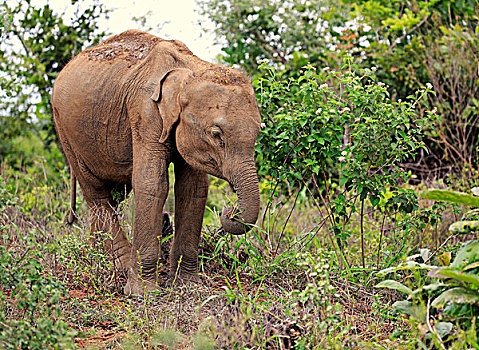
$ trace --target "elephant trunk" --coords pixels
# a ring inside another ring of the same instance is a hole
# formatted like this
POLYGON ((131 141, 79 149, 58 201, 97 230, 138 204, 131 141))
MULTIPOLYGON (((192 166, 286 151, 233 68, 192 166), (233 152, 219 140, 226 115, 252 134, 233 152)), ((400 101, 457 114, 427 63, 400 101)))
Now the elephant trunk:
POLYGON ((227 207, 223 208, 221 216, 221 222, 225 231, 236 235, 244 234, 251 229, 251 225, 255 225, 259 212, 260 199, 259 194, 258 179, 254 161, 248 161, 246 165, 243 163, 240 171, 233 172, 233 176, 229 177, 230 183, 236 192, 238 199, 238 207, 227 207))

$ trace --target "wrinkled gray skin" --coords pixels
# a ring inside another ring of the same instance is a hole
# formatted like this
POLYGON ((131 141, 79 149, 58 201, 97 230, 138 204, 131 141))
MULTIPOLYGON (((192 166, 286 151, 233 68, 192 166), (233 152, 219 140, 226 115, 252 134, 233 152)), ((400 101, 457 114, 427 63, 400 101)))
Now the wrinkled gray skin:
POLYGON ((174 276, 178 270, 180 279, 194 279, 198 268, 198 247, 208 188, 207 173, 227 180, 236 191, 239 199, 238 209, 224 208, 221 219, 225 231, 235 234, 244 234, 247 224, 255 224, 259 210, 259 190, 253 154, 254 144, 260 128, 260 116, 251 84, 241 72, 202 61, 191 53, 182 42, 164 40, 139 31, 127 31, 79 54, 60 73, 54 85, 52 100, 56 128, 73 176, 73 183, 77 179, 90 209, 92 230, 110 232, 113 238, 106 243, 106 249, 115 256, 117 265, 129 269, 125 294, 140 294, 156 288, 159 241, 163 208, 168 192, 168 165, 173 161, 175 170, 175 235, 170 254, 170 275, 174 276), (115 204, 111 192, 133 189, 135 199, 133 237, 130 245, 114 213, 115 204))

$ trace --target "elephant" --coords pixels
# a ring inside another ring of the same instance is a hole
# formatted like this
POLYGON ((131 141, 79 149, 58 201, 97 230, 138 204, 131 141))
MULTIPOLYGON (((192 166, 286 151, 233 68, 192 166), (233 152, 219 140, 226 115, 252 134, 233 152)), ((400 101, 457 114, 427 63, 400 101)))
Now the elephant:
MULTIPOLYGON (((244 234, 255 224, 259 212, 260 200, 257 174, 254 156, 254 146, 260 129, 261 119, 251 81, 239 70, 207 62, 197 57, 180 41, 163 39, 138 30, 128 30, 78 54, 60 72, 53 86, 52 97, 53 118, 60 143, 70 168, 72 188, 79 184, 90 211, 92 232, 111 232, 111 239, 105 243, 105 249, 113 254, 117 265, 125 269, 129 275, 123 293, 140 295, 158 289, 159 240, 164 205, 169 190, 168 167, 173 162, 175 179, 174 239, 170 251, 170 278, 178 278, 184 281, 198 280, 198 250, 208 190, 208 174, 226 180, 237 194, 238 205, 222 209, 221 224, 225 231, 234 234, 244 234), (122 230, 116 214, 116 202, 111 194, 116 191, 130 192, 132 189, 134 198, 133 230, 131 244, 122 230)), ((72 194, 72 207, 69 220, 73 218, 75 199, 72 194)))

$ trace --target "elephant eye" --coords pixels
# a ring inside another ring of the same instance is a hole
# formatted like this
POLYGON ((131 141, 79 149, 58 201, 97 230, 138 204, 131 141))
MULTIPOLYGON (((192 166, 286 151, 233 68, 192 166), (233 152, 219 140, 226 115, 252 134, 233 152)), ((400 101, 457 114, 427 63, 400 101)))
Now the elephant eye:
POLYGON ((224 143, 222 136, 223 133, 221 129, 217 127, 214 127, 211 132, 213 137, 218 141, 221 147, 224 147, 225 144, 224 143))

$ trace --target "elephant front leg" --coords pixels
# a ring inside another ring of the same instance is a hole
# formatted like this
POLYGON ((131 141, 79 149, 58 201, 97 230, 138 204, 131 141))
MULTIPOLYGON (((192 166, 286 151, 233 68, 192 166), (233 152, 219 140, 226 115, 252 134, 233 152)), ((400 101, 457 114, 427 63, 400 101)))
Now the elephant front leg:
POLYGON ((124 290, 125 294, 130 295, 134 294, 141 295, 157 289, 157 272, 160 256, 161 258, 159 241, 161 238, 161 227, 163 216, 163 209, 166 198, 168 194, 168 162, 162 156, 144 154, 142 158, 134 166, 133 181, 134 197, 134 217, 133 234, 128 282, 124 290))
POLYGON ((178 279, 185 280, 197 279, 198 265, 198 249, 203 219, 208 191, 208 180, 206 174, 194 169, 183 161, 175 162, 175 235, 170 254, 170 277, 173 281, 178 279))

